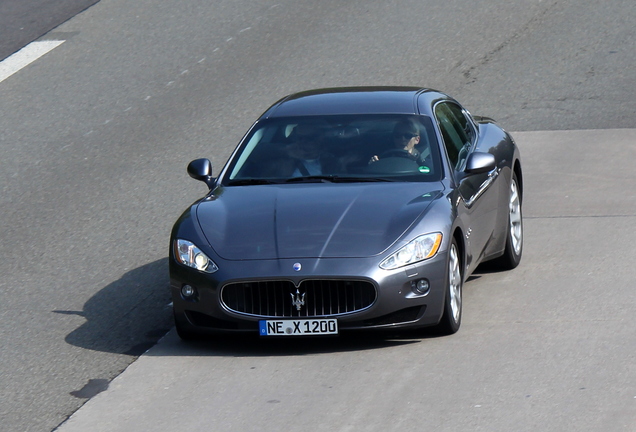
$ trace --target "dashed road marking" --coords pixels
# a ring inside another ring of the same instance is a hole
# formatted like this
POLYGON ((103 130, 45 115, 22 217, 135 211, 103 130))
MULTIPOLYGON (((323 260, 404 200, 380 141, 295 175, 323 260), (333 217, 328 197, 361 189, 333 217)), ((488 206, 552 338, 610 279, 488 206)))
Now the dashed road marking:
POLYGON ((43 41, 36 41, 31 43, 15 53, 8 57, 0 63, 0 82, 4 81, 4 80, 28 65, 60 45, 66 41, 62 40, 45 40, 43 41))

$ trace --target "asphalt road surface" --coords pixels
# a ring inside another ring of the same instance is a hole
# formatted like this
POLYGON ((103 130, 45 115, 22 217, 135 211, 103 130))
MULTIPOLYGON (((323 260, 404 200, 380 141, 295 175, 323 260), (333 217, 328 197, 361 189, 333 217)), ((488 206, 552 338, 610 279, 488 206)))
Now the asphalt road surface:
POLYGON ((83 10, 96 3, 99 0, 0 0, 0 61, 14 53, 29 43, 40 37, 83 10))
POLYGON ((407 429, 428 415, 432 429, 501 430, 562 430, 568 419, 578 419, 579 430, 634 430, 636 407, 633 313, 634 216, 633 170, 636 94, 636 5, 632 0, 606 2, 545 0, 521 4, 496 0, 476 4, 457 1, 248 1, 103 0, 40 38, 62 44, 0 82, 0 342, 0 417, 3 430, 51 431, 97 393, 85 409, 95 409, 114 396, 126 398, 129 418, 186 419, 201 431, 204 424, 247 425, 251 415, 245 410, 231 423, 239 406, 255 408, 254 418, 296 429, 339 409, 325 424, 357 430, 402 423, 407 429), (449 338, 412 338, 405 341, 349 341, 293 347, 228 342, 222 347, 190 346, 176 342, 172 333, 139 361, 134 361, 171 329, 166 259, 170 226, 185 207, 206 191, 205 186, 186 177, 185 166, 192 158, 209 156, 218 169, 255 117, 284 94, 313 87, 385 84, 427 85, 453 94, 475 114, 492 116, 509 130, 518 131, 527 181, 526 250, 522 267, 510 273, 481 274, 466 285, 466 320, 459 334, 449 338), (224 398, 223 412, 203 408, 224 398), (598 412, 598 422, 582 422, 598 412))

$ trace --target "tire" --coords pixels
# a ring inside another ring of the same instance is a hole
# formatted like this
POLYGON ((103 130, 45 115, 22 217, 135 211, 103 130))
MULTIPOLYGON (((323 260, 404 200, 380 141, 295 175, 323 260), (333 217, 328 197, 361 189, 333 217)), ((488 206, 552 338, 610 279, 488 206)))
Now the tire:
POLYGON ((502 270, 510 270, 516 268, 519 264, 522 256, 523 248, 523 231, 522 208, 522 199, 519 188, 516 174, 513 174, 510 189, 510 194, 508 204, 509 208, 506 231, 507 231, 504 254, 495 261, 495 265, 502 270))
POLYGON ((462 314, 462 298, 463 280, 464 272, 461 258, 456 240, 453 238, 449 251, 447 270, 448 272, 447 277, 443 316, 437 328, 440 334, 447 335, 456 333, 460 329, 462 314))

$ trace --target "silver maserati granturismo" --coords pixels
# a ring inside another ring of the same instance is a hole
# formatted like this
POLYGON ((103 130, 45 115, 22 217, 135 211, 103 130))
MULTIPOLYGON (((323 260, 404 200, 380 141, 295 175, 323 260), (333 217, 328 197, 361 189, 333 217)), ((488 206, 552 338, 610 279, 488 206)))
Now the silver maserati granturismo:
POLYGON ((523 178, 519 151, 512 137, 490 118, 473 116, 450 96, 430 89, 407 87, 360 87, 312 90, 287 96, 270 107, 250 128, 218 175, 214 176, 209 159, 197 159, 188 164, 188 175, 209 185, 209 192, 184 212, 172 229, 169 253, 170 279, 176 328, 180 338, 191 339, 216 333, 249 332, 267 337, 335 335, 350 331, 436 327, 442 335, 456 333, 462 320, 462 290, 467 277, 485 260, 502 269, 514 269, 520 262, 523 244, 522 213, 523 178))

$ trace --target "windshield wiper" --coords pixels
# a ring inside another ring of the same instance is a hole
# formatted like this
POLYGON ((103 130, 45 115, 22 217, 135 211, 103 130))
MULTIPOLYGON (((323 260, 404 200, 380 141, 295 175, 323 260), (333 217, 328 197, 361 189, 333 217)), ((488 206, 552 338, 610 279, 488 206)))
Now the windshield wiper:
POLYGON ((373 177, 374 178, 360 177, 343 176, 331 175, 316 175, 312 176, 308 176, 294 177, 286 180, 287 183, 318 182, 350 183, 361 182, 390 182, 395 181, 390 179, 373 177))
POLYGON ((231 186, 257 185, 278 184, 281 182, 279 181, 268 179, 237 179, 229 181, 228 185, 231 186))
POLYGON ((289 183, 300 182, 298 183, 307 182, 336 182, 339 178, 338 176, 330 175, 314 175, 312 176, 306 176, 294 177, 286 180, 285 182, 289 183))
POLYGON ((373 177, 345 177, 340 179, 340 181, 345 182, 394 182, 398 180, 391 179, 387 178, 373 177))

